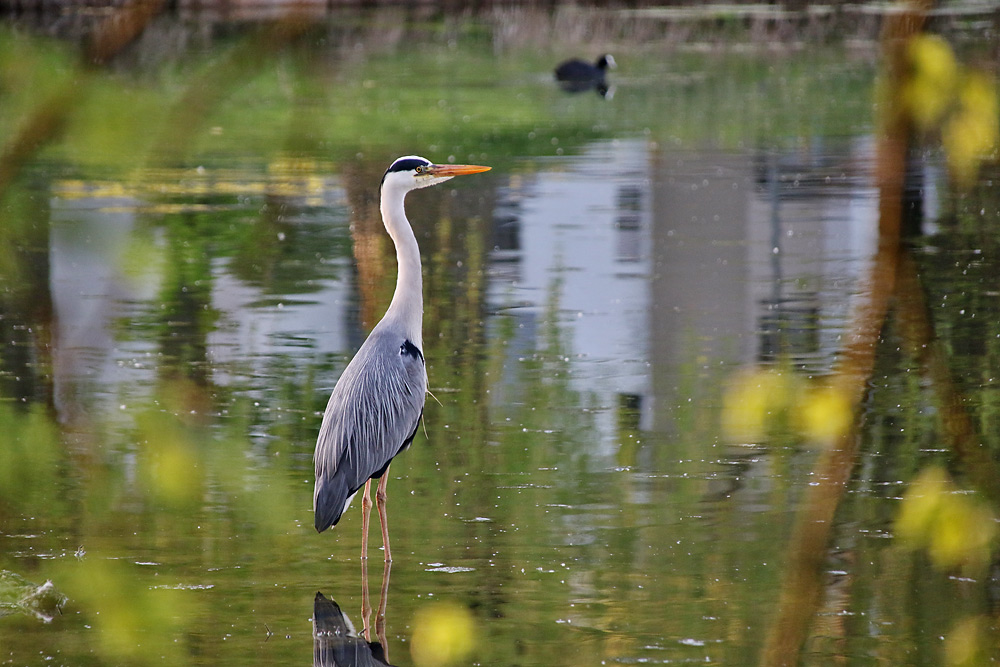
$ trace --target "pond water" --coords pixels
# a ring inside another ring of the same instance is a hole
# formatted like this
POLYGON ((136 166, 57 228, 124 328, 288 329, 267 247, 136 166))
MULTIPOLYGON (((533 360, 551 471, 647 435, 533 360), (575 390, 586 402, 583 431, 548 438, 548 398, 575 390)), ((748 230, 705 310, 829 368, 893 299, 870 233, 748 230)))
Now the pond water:
MULTIPOLYGON (((0 103, 9 138, 48 108, 62 123, 4 187, 0 373, 0 569, 19 577, 0 591, 0 664, 363 664, 329 637, 313 637, 315 593, 335 601, 361 633, 365 592, 370 591, 370 628, 392 664, 568 664, 775 664, 775 629, 793 606, 802 519, 814 504, 829 443, 797 427, 787 394, 809 394, 834 374, 859 333, 856 313, 879 288, 870 278, 879 244, 879 188, 876 177, 878 43, 864 35, 839 36, 820 48, 774 47, 746 32, 709 39, 650 30, 630 41, 605 14, 497 12, 458 19, 388 11, 340 15, 294 31, 165 14, 105 68, 82 68, 72 50, 21 20, 6 37, 0 72, 13 94, 0 103), (493 170, 409 195, 406 206, 421 247, 425 280, 425 348, 431 392, 417 440, 390 468, 389 509, 394 562, 384 570, 377 528, 363 568, 358 502, 335 529, 317 535, 311 525, 312 453, 323 408, 337 378, 391 298, 396 265, 376 207, 379 178, 393 158, 414 152, 435 160, 489 164, 493 170), (550 76, 565 55, 594 55, 614 49, 613 96, 563 93, 550 76), (742 386, 765 415, 746 415, 730 401, 742 386), (759 433, 731 428, 757 419, 766 422, 759 433), (34 589, 48 580, 65 599, 34 589)), ((989 546, 994 529, 1000 355, 998 200, 988 175, 969 195, 952 193, 942 156, 930 149, 917 160, 923 233, 906 254, 921 288, 902 293, 874 345, 844 490, 816 558, 815 590, 797 660, 811 664, 977 664, 996 655, 997 575, 991 557, 948 567, 898 539, 896 524, 907 488, 934 462, 952 471, 955 497, 985 500, 960 512, 989 546), (927 335, 912 333, 922 312, 927 335)), ((852 421, 834 394, 829 421, 852 421)))

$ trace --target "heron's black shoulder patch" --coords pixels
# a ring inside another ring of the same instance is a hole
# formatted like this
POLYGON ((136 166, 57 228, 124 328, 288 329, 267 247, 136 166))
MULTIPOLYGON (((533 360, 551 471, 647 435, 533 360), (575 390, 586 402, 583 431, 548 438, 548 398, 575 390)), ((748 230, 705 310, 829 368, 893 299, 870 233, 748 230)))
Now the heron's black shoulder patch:
POLYGON ((423 355, 419 348, 413 344, 410 340, 405 340, 400 347, 400 354, 402 355, 409 356, 416 359, 418 358, 423 362, 423 355))

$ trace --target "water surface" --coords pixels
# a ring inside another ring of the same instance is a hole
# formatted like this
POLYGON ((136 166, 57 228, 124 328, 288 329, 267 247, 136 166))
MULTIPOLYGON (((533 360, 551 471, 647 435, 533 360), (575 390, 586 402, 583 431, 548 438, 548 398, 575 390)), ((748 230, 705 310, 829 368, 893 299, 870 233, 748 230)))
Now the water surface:
MULTIPOLYGON (((384 638, 393 664, 410 664, 414 630, 438 600, 456 604, 473 622, 471 663, 495 665, 679 663, 755 664, 779 609, 794 535, 823 447, 779 420, 761 437, 737 437, 723 429, 725 391, 751 369, 777 369, 806 383, 831 376, 851 335, 854 309, 867 295, 879 221, 873 98, 877 46, 844 40, 811 52, 670 48, 657 41, 609 42, 620 65, 611 99, 559 92, 548 71, 562 56, 593 50, 567 40, 519 42, 500 19, 398 23, 394 14, 359 19, 356 32, 331 26, 246 62, 252 30, 206 36, 182 21, 155 25, 196 45, 158 60, 152 36, 111 69, 89 75, 83 107, 5 194, 0 418, 7 432, 0 475, 0 566, 39 584, 49 579, 69 600, 48 623, 27 612, 0 617, 0 662, 7 664, 308 664, 313 648, 313 597, 320 590, 363 628, 359 508, 322 536, 311 529, 312 451, 323 408, 337 377, 387 304, 396 278, 392 249, 377 214, 377 179, 397 154, 492 164, 492 172, 410 195, 407 206, 422 250, 425 279, 425 351, 432 393, 415 445, 392 465, 389 492, 394 561, 388 579, 384 638)), ((804 649, 805 662, 944 664, 952 641, 988 647, 995 600, 986 572, 943 572, 893 538, 901 495, 925 463, 960 463, 937 416, 949 408, 933 375, 892 316, 878 344, 859 435, 859 454, 823 558, 823 596, 804 649)), ((934 338, 982 445, 992 457, 997 356, 996 243, 988 232, 1000 212, 991 190, 953 198, 939 156, 922 158, 924 231, 912 255, 922 277, 934 338)), ((383 572, 376 530, 367 581, 377 608, 383 572)), ((21 47, 36 60, 64 57, 24 35, 21 47)))

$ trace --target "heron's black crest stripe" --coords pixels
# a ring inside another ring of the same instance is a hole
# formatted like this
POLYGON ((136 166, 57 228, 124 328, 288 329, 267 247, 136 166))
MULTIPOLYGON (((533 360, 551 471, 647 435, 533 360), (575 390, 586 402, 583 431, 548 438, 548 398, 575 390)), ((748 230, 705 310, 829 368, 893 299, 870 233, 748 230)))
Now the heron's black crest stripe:
POLYGON ((399 158, 387 169, 387 173, 390 172, 407 171, 415 169, 419 166, 428 166, 431 164, 428 160, 416 157, 399 158))
POLYGON ((431 164, 431 162, 421 158, 408 157, 406 158, 401 158, 392 163, 383 176, 382 181, 383 183, 386 177, 389 173, 396 172, 413 170, 420 166, 427 166, 431 164))
POLYGON ((414 358, 418 358, 423 362, 423 357, 421 352, 410 340, 405 340, 400 349, 400 354, 410 356, 414 358))

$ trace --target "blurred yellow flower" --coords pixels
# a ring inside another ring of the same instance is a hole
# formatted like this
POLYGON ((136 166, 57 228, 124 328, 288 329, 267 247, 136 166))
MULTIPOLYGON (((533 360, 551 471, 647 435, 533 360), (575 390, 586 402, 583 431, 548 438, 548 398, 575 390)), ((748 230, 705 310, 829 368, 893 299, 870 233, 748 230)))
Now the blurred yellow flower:
POLYGON ((177 641, 182 635, 183 620, 195 615, 193 601, 176 590, 165 588, 153 588, 151 576, 139 572, 121 559, 110 558, 93 551, 83 560, 73 560, 65 563, 61 579, 65 582, 70 599, 94 628, 97 634, 96 648, 111 664, 137 664, 156 657, 168 664, 180 664, 183 659, 182 645, 177 641))
POLYGON ((958 488, 942 468, 935 466, 922 471, 912 483, 903 498, 901 511, 896 523, 896 536, 910 549, 926 549, 934 565, 945 570, 958 567, 981 568, 988 564, 997 532, 996 521, 992 511, 976 496, 964 493, 958 488))
POLYGON ((917 127, 922 131, 927 131, 938 123, 952 102, 954 96, 953 92, 959 76, 959 67, 951 48, 944 39, 935 35, 920 35, 912 39, 908 44, 907 54, 911 70, 902 91, 903 103, 917 127))
POLYGON ((189 432, 172 416, 164 413, 149 411, 139 415, 136 420, 139 431, 140 455, 138 461, 138 479, 141 484, 140 491, 152 499, 175 507, 195 502, 200 498, 204 485, 202 458, 189 432))
POLYGON ((950 173, 957 187, 966 188, 972 185, 982 161, 994 157, 1000 140, 1000 116, 998 112, 997 89, 994 76, 961 66, 948 42, 938 36, 925 34, 914 37, 909 41, 906 52, 909 69, 900 89, 899 108, 908 115, 916 129, 924 134, 939 133, 950 173))
POLYGON ((910 72, 902 91, 904 107, 908 112, 919 130, 925 132, 933 128, 941 119, 953 101, 955 85, 958 81, 958 63, 948 43, 936 35, 920 35, 910 40, 907 56, 910 64, 910 72))
POLYGON ((975 178, 980 162, 994 156, 1000 136, 1000 114, 998 110, 996 82, 988 75, 978 72, 970 72, 964 77, 958 92, 958 106, 956 112, 950 116, 942 129, 942 142, 945 149, 950 170, 959 186, 968 187, 975 178))
POLYGON ((987 652, 988 646, 985 634, 988 630, 988 621, 982 617, 976 616, 969 616, 959 620, 945 638, 945 663, 951 667, 971 667, 990 663, 987 652))
POLYGON ((821 381, 809 381, 789 371, 755 369, 738 375, 733 379, 723 397, 722 426, 727 437, 746 442, 758 442, 784 428, 789 428, 798 435, 810 441, 825 443, 845 433, 852 425, 853 415, 850 397, 834 386, 821 381))
POLYGON ((457 663, 466 659, 475 647, 476 636, 475 623, 472 615, 467 608, 453 603, 434 603, 419 609, 414 620, 411 644, 411 656, 416 667, 440 667, 457 663))
POLYGON ((828 442, 845 433, 851 426, 853 419, 853 412, 850 399, 844 391, 832 385, 822 385, 808 388, 800 397, 794 415, 798 430, 809 440, 821 442, 828 442))
POLYGON ((749 442, 757 442, 764 439, 777 420, 785 415, 794 392, 795 379, 792 374, 774 370, 755 369, 738 376, 732 381, 723 398, 723 409, 722 418, 723 428, 727 436, 749 442))

